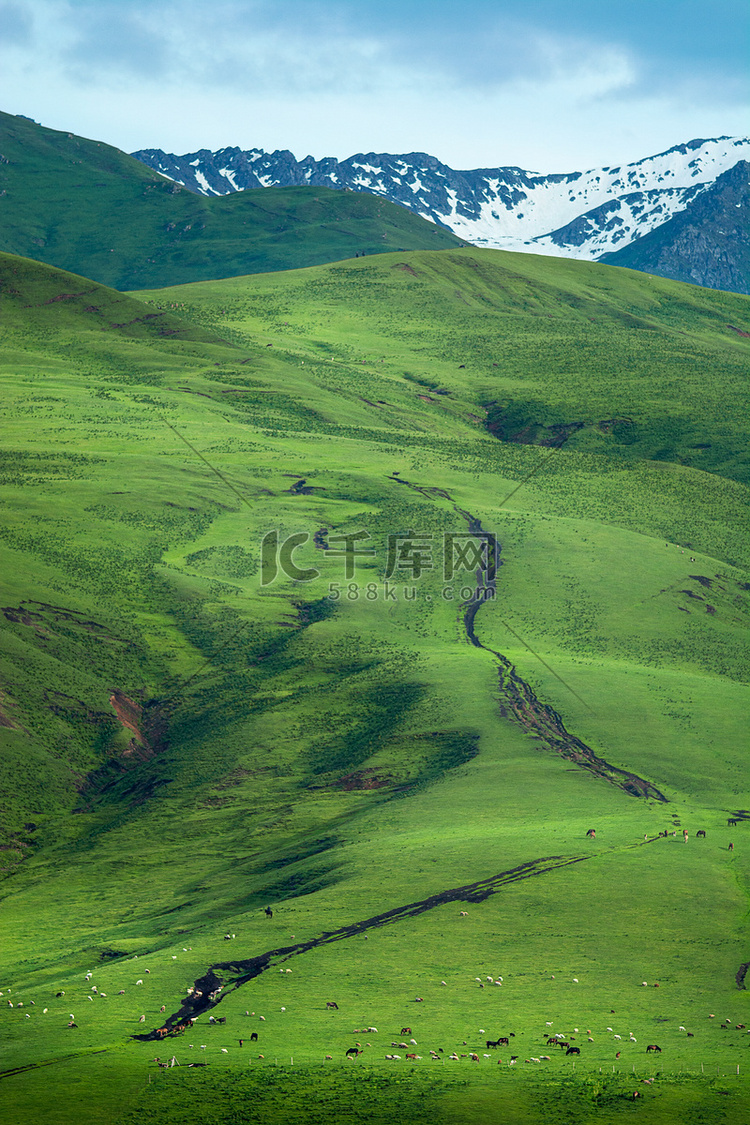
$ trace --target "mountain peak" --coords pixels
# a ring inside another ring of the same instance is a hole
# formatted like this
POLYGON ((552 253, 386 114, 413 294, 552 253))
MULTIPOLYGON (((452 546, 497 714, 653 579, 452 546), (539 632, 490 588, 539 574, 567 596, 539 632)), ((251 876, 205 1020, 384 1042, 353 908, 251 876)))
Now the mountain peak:
POLYGON ((218 195, 264 187, 303 185, 343 188, 383 196, 450 230, 466 241, 485 247, 594 260, 627 246, 662 225, 688 206, 741 159, 750 159, 750 138, 721 136, 716 138, 696 138, 629 164, 558 173, 539 173, 512 166, 455 170, 428 153, 357 153, 345 159, 305 157, 301 162, 288 150, 244 150, 234 147, 179 156, 158 150, 142 150, 132 155, 197 194, 218 195))

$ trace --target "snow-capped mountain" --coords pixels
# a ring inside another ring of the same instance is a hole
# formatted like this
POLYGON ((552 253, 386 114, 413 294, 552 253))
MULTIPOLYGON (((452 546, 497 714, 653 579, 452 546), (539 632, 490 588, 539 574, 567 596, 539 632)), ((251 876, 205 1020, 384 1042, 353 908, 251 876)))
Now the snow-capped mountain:
POLYGON ((707 287, 748 294, 750 290, 750 162, 740 161, 721 176, 685 208, 652 232, 636 240, 621 250, 603 257, 604 262, 636 269, 649 273, 707 287))
POLYGON ((618 250, 660 226, 692 201, 739 161, 750 158, 750 138, 725 138, 694 140, 631 164, 562 174, 542 174, 511 167, 457 171, 426 154, 358 154, 340 162, 333 158, 297 160, 291 152, 228 148, 213 152, 206 150, 180 156, 149 148, 132 154, 137 159, 196 193, 216 195, 269 186, 322 186, 362 191, 384 196, 447 228, 470 243, 486 247, 589 259, 618 250))

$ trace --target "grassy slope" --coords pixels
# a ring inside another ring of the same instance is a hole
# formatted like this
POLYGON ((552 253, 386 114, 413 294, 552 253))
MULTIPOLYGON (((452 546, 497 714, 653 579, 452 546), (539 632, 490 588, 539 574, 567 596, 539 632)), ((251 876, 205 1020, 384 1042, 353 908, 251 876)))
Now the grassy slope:
POLYGON ((396 249, 437 249, 461 244, 454 235, 387 201, 359 193, 314 188, 266 189, 213 200, 197 196, 155 173, 136 160, 109 145, 39 126, 25 119, 0 113, 0 249, 81 273, 119 289, 171 284, 269 270, 282 270, 396 249))
POLYGON ((3 258, 12 291, 3 320, 8 519, 2 558, 8 642, 2 666, 4 763, 14 762, 0 945, 5 952, 4 988, 35 1008, 1 1010, 9 1067, 61 1062, 2 1080, 7 1117, 33 1107, 49 1121, 109 1119, 119 1104, 128 1120, 185 1120, 186 1098, 221 1121, 262 1094, 259 1120, 305 1119, 310 1104, 350 1105, 353 1079, 339 1065, 357 1027, 376 1026, 357 1087, 363 1119, 391 1119, 397 1101, 404 1120, 487 1121, 498 1109, 516 1121, 618 1121, 633 1079, 660 1070, 675 1080, 644 1089, 646 1121, 747 1115, 747 1088, 731 1079, 747 1032, 719 1032, 718 1021, 749 1022, 733 976, 747 956, 747 826, 726 830, 727 813, 748 805, 743 762, 748 680, 743 654, 748 553, 739 392, 745 342, 725 326, 746 324, 748 301, 585 264, 466 251, 402 255, 142 295, 145 306, 75 278, 3 258), (357 578, 381 585, 385 536, 412 528, 436 535, 465 529, 453 502, 498 534, 504 549, 496 603, 480 610, 475 628, 602 758, 651 780, 671 803, 644 803, 550 752, 502 713, 496 662, 465 642, 456 603, 442 600, 440 574, 422 576, 414 603, 346 598, 329 613, 328 582, 342 582, 341 560, 308 544, 297 557, 322 575, 305 587, 284 580, 259 590, 259 540, 266 531, 370 531, 379 554, 357 578), (483 902, 452 902, 289 959, 283 978, 275 967, 222 1001, 227 1029, 206 1024, 158 1049, 127 1037, 157 1024, 212 961, 261 954, 550 855, 579 862, 509 885, 483 902), (539 428, 586 420, 560 452, 491 439, 481 423, 488 403, 501 420, 524 414, 539 428), (479 1048, 481 1064, 418 1061, 408 1083, 381 1060, 404 1024, 425 1048, 479 1048), (113 688, 151 707, 169 727, 153 758, 133 747, 108 702, 113 688), (536 1067, 549 1020, 553 1030, 593 1029, 575 1073, 564 1055, 536 1067), (491 1038, 515 1030, 520 1071, 483 1060, 483 1028, 491 1038), (172 1071, 144 1090, 147 1058, 175 1053, 182 1063, 198 1052, 210 1069, 172 1071), (671 825, 690 827, 691 841, 642 839, 671 825), (82 974, 90 968, 107 999, 88 1001, 82 974), (223 481, 179 440, 166 420, 223 472, 223 481), (255 1029, 263 1042, 248 1069, 248 1036, 255 1029), (626 434, 596 423, 628 416, 626 434), (392 475, 453 497, 398 486, 392 475), (643 1053, 649 1041, 665 1048, 657 1062, 643 1053), (480 991, 475 976, 505 979, 480 991))

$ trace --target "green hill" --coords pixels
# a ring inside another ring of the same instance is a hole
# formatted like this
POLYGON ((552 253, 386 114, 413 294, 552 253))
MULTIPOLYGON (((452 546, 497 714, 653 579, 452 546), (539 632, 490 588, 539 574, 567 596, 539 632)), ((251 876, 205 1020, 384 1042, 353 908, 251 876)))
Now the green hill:
POLYGON ((748 576, 747 489, 741 439, 750 300, 603 266, 490 251, 400 253, 127 296, 28 260, 0 255, 0 370, 6 414, 2 475, 0 729, 3 805, 0 943, 4 955, 0 1121, 92 1122, 395 1121, 615 1122, 635 1111, 644 1122, 745 1120, 750 1104, 744 1060, 749 862, 746 765, 748 576), (498 536, 496 597, 475 597, 481 530, 498 536), (558 1032, 581 1056, 546 1044, 558 1032), (181 1065, 160 1071, 155 1055, 181 1065))
POLYGON ((120 289, 167 285, 254 272, 287 269, 398 249, 438 249, 462 244, 454 235, 387 201, 369 195, 318 188, 275 188, 218 199, 201 198, 154 172, 130 156, 106 144, 39 126, 27 119, 0 113, 0 249, 83 274, 120 289))

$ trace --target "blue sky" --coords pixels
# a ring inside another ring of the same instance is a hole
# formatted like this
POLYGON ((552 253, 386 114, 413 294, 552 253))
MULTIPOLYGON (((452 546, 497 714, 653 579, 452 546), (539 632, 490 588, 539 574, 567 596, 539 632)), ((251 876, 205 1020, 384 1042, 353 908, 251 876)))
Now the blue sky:
POLYGON ((230 145, 290 149, 297 155, 346 157, 357 151, 426 152, 462 168, 513 164, 540 171, 563 171, 637 159, 695 137, 746 134, 750 128, 748 77, 750 9, 745 0, 526 0, 522 3, 493 0, 212 0, 0 0, 0 109, 32 117, 52 127, 102 139, 127 150, 154 146, 177 152, 230 145))

